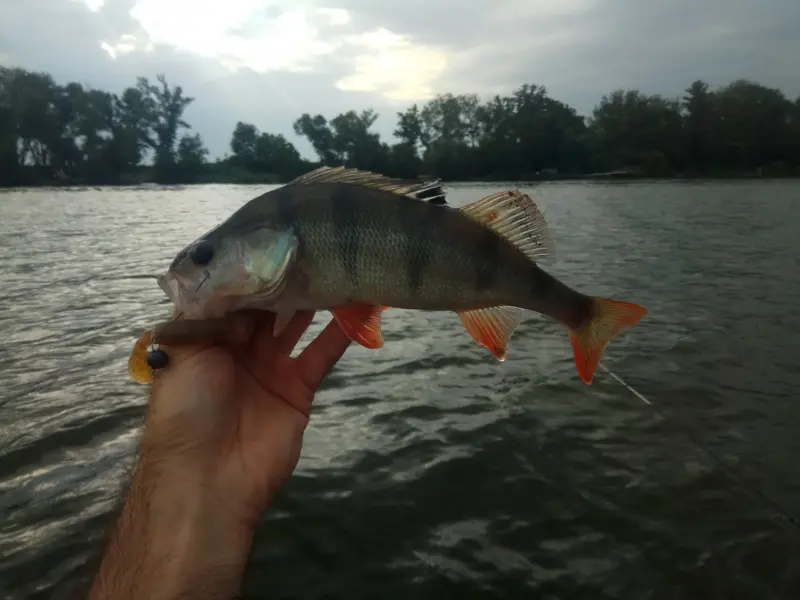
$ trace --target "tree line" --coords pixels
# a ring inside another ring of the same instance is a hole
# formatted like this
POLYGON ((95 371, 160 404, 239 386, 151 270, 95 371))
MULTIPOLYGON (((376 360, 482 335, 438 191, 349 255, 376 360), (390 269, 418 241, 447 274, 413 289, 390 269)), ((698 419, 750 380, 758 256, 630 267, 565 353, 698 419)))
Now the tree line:
POLYGON ((331 117, 303 113, 292 125, 297 135, 307 138, 316 155, 316 161, 305 160, 286 136, 260 131, 254 125, 238 121, 231 136, 229 153, 212 162, 201 138, 183 118, 186 108, 196 100, 158 74, 154 83, 144 76, 118 94, 72 82, 60 85, 47 73, 0 67, 0 185, 73 184, 105 184, 286 181, 319 165, 345 165, 402 177, 440 177, 446 180, 526 180, 606 176, 800 176, 800 98, 792 100, 781 91, 745 79, 713 89, 704 81, 694 81, 678 99, 646 94, 638 90, 616 90, 602 97, 588 118, 567 104, 551 97, 544 86, 525 84, 506 96, 497 95, 483 102, 476 94, 440 94, 424 104, 415 104, 396 115, 395 143, 384 142, 372 128, 379 116, 374 110, 350 111, 331 117))

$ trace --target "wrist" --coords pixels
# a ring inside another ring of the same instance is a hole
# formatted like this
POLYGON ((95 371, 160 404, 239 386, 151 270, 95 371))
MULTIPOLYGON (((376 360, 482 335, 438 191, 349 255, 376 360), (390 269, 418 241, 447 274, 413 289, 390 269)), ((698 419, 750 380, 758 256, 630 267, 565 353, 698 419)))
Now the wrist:
MULTIPOLYGON (((197 538, 204 538, 212 545, 198 548, 212 549, 214 544, 222 544, 234 551, 248 551, 254 528, 242 515, 237 498, 230 497, 208 474, 204 468, 178 457, 162 457, 146 452, 142 452, 132 482, 139 489, 138 493, 148 499, 148 509, 152 514, 151 518, 154 524, 158 523, 166 532, 183 528, 187 537, 197 542, 197 538)), ((219 547, 210 551, 219 552, 219 547)))
POLYGON ((90 596, 92 600, 147 598, 166 599, 181 597, 191 592, 202 598, 207 597, 196 590, 198 582, 205 581, 204 587, 214 591, 213 597, 231 597, 239 590, 252 540, 252 530, 230 514, 221 504, 215 492, 197 483, 197 479, 184 477, 145 452, 137 463, 123 507, 90 596))
POLYGON ((227 480, 224 466, 225 460, 217 454, 216 447, 208 448, 202 444, 181 442, 180 436, 157 436, 146 430, 140 447, 136 475, 158 487, 158 494, 175 499, 178 505, 185 504, 193 509, 197 518, 213 518, 216 522, 223 523, 230 531, 250 536, 261 514, 251 508, 252 500, 238 487, 227 480))

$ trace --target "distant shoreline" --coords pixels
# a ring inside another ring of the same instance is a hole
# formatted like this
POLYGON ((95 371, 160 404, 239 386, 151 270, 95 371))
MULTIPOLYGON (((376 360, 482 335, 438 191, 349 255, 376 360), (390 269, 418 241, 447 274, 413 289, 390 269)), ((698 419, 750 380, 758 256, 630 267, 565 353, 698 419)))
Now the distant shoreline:
POLYGON ((305 158, 285 135, 262 131, 254 124, 236 120, 224 155, 212 157, 201 136, 182 118, 186 109, 198 100, 158 73, 154 82, 143 76, 118 93, 91 88, 80 82, 57 83, 48 73, 0 66, 0 123, 0 186, 11 188, 60 188, 122 186, 216 184, 282 184, 321 165, 344 165, 403 179, 434 179, 462 183, 590 181, 601 182, 715 180, 746 181, 800 177, 800 99, 745 78, 712 89, 704 80, 693 81, 681 96, 667 97, 634 89, 616 89, 602 96, 590 114, 582 115, 571 106, 550 96, 543 85, 524 83, 508 94, 485 98, 475 94, 439 93, 421 104, 415 103, 396 113, 394 140, 384 140, 373 128, 380 115, 372 108, 346 110, 336 115, 303 113, 291 123, 293 132, 311 145, 315 158, 305 158))
MULTIPOLYGON (((538 176, 526 178, 494 178, 442 180, 446 184, 456 185, 510 183, 589 182, 607 183, 618 182, 638 182, 723 181, 759 181, 800 179, 800 172, 788 173, 677 174, 671 176, 625 173, 607 173, 560 176, 556 175, 538 176)), ((22 185, 0 185, 0 190, 12 190, 46 188, 66 189, 73 188, 110 188, 151 186, 161 188, 175 188, 204 185, 282 185, 288 183, 293 178, 279 178, 274 176, 252 173, 250 177, 202 177, 197 180, 180 182, 160 182, 144 177, 121 178, 117 181, 110 180, 98 181, 85 181, 69 179, 57 179, 33 181, 22 185)), ((425 178, 438 179, 434 176, 429 175, 425 178)))

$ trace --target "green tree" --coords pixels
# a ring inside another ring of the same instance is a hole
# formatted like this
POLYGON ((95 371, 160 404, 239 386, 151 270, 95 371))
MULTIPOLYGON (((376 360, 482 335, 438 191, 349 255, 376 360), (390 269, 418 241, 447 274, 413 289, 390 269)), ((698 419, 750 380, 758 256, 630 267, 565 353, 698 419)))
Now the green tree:
POLYGON ((236 125, 230 143, 230 147, 233 153, 233 161, 240 166, 251 169, 255 169, 257 160, 256 156, 259 133, 255 125, 244 123, 240 121, 236 125))
POLYGON ((385 171, 389 166, 389 147, 381 142, 378 134, 370 131, 378 116, 371 108, 358 113, 352 110, 338 115, 329 121, 322 115, 311 116, 305 113, 294 124, 294 129, 297 134, 307 138, 323 164, 332 166, 339 165, 375 171, 385 171))
POLYGON ((298 176, 308 169, 308 165, 301 157, 295 146, 282 135, 265 133, 260 134, 256 142, 255 156, 257 168, 261 171, 278 177, 291 178, 298 176))
POLYGON ((187 134, 183 135, 179 141, 177 151, 178 163, 187 166, 197 169, 206 164, 206 160, 208 155, 208 151, 203 144, 200 134, 196 133, 191 135, 187 134))
POLYGON ((352 110, 338 115, 329 122, 333 133, 333 148, 337 162, 346 166, 375 171, 382 171, 387 168, 389 150, 387 146, 381 142, 378 134, 369 131, 379 116, 371 108, 358 113, 352 110))
POLYGON ((181 86, 170 87, 164 75, 160 74, 156 78, 160 85, 151 84, 147 78, 140 77, 137 82, 137 89, 139 93, 137 108, 141 117, 147 121, 149 131, 144 137, 154 152, 154 165, 158 174, 164 178, 168 178, 176 160, 176 144, 180 130, 184 128, 190 128, 189 124, 183 120, 183 114, 188 106, 194 101, 193 97, 184 96, 181 86))
POLYGON ((686 138, 685 157, 688 163, 695 170, 702 171, 714 163, 714 138, 719 129, 718 113, 715 106, 716 100, 715 94, 709 90, 708 84, 700 80, 695 80, 686 91, 686 95, 683 97, 684 119, 686 138))
POLYGON ((682 150, 682 119, 679 101, 656 96, 649 96, 637 90, 617 90, 604 97, 594 111, 589 124, 594 141, 595 167, 601 169, 615 169, 634 168, 653 175, 666 175, 681 164, 682 150))
POLYGON ((320 114, 311 117, 308 113, 304 113, 297 119, 293 125, 295 133, 308 139, 322 164, 332 166, 339 164, 334 148, 334 144, 333 133, 328 124, 327 120, 320 114))
POLYGON ((231 137, 230 147, 233 153, 229 161, 234 166, 280 178, 292 178, 307 170, 308 165, 301 157, 295 146, 282 135, 278 134, 262 133, 252 124, 238 122, 231 137))
POLYGON ((297 135, 307 138, 320 162, 305 161, 291 141, 282 135, 259 131, 254 125, 237 121, 230 140, 231 155, 212 162, 199 134, 192 131, 183 114, 195 100, 159 73, 154 84, 144 77, 117 93, 74 82, 58 83, 48 74, 0 66, 0 185, 71 182, 122 183, 150 180, 164 183, 184 181, 286 181, 320 164, 344 165, 407 178, 424 175, 451 179, 516 179, 560 177, 623 169, 649 176, 735 174, 800 174, 800 99, 788 99, 780 90, 742 79, 712 90, 704 81, 692 81, 681 98, 667 98, 634 90, 616 90, 602 97, 588 119, 549 94, 544 86, 525 83, 508 94, 482 100, 474 94, 442 94, 397 113, 393 144, 383 141, 374 129, 380 116, 372 109, 345 111, 329 119, 320 114, 303 113, 292 125, 297 135))
POLYGON ((429 101, 421 110, 421 141, 424 147, 423 160, 427 169, 440 176, 449 179, 456 179, 473 170, 475 159, 475 149, 479 132, 477 117, 479 98, 474 95, 464 95, 442 94, 429 101))
POLYGON ((723 87, 716 92, 717 110, 721 123, 717 133, 720 154, 719 161, 729 169, 742 170, 758 169, 790 159, 787 150, 791 146, 789 124, 793 110, 792 104, 780 90, 769 88, 747 80, 737 80, 723 87))

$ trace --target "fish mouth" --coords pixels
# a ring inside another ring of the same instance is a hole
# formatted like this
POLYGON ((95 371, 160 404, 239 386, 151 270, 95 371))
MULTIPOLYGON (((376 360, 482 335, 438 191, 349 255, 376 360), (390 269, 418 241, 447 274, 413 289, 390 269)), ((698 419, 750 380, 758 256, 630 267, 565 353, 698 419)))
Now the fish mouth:
POLYGON ((183 295, 182 290, 183 287, 175 276, 169 273, 161 275, 157 279, 157 283, 159 287, 174 305, 178 306, 180 304, 183 295))
POLYGON ((191 288, 189 283, 176 274, 168 271, 167 273, 158 277, 157 282, 158 285, 175 307, 176 312, 184 314, 186 317, 190 317, 196 313, 199 314, 202 312, 198 298, 191 297, 194 295, 190 290, 191 288))
POLYGON ((186 277, 172 271, 169 271, 157 278, 158 285, 175 307, 175 312, 180 314, 187 319, 201 319, 219 317, 226 313, 228 306, 224 298, 215 297, 212 286, 208 282, 208 273, 204 274, 204 278, 198 283, 195 279, 186 277))

